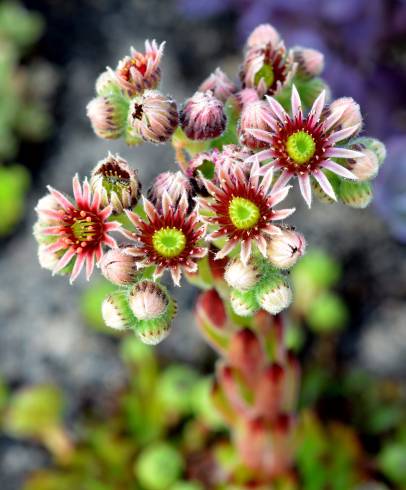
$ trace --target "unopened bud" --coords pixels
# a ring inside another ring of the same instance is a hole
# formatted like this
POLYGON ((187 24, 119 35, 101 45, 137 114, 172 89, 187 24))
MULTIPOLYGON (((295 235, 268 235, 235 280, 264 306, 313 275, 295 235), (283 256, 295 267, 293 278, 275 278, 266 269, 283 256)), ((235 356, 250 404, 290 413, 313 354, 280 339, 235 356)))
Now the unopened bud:
POLYGON ((226 116, 223 103, 213 95, 211 91, 205 92, 196 92, 191 98, 186 101, 180 116, 181 125, 187 137, 193 140, 205 140, 215 138, 219 136, 224 132, 226 125, 226 116))
POLYGON ((341 202, 351 207, 361 209, 366 208, 371 202, 373 197, 373 193, 371 184, 367 181, 362 182, 346 181, 343 180, 340 185, 339 192, 338 196, 341 202))
POLYGON ((296 47, 293 50, 293 54, 294 60, 297 64, 297 73, 303 77, 308 78, 312 78, 320 75, 324 68, 324 55, 317 50, 308 48, 296 47))
POLYGON ((128 121, 132 134, 137 137, 141 137, 145 141, 153 143, 162 143, 167 141, 172 135, 178 125, 178 113, 175 101, 169 97, 165 96, 157 91, 149 90, 131 100, 128 121))
POLYGON ((134 257, 126 254, 125 252, 125 248, 115 248, 107 251, 103 256, 100 262, 101 271, 104 277, 112 283, 118 285, 128 285, 133 283, 137 275, 136 261, 134 257))
POLYGON ((250 104, 246 104, 243 108, 240 121, 239 130, 240 139, 242 144, 252 149, 266 148, 269 144, 254 137, 248 130, 251 129, 259 129, 265 131, 270 131, 271 128, 267 121, 273 119, 269 104, 266 102, 261 100, 250 104))
POLYGON ((249 36, 246 44, 248 48, 258 45, 265 45, 269 43, 274 46, 275 46, 279 43, 281 39, 279 34, 277 30, 270 24, 261 24, 255 28, 249 36))
POLYGON ((355 159, 348 159, 347 162, 349 168, 359 181, 365 181, 373 179, 377 175, 379 168, 379 163, 378 158, 374 152, 363 145, 359 143, 350 145, 350 149, 361 152, 363 155, 363 157, 355 159))
POLYGON ((233 289, 230 295, 230 299, 231 305, 235 313, 240 316, 245 317, 250 316, 256 313, 259 309, 259 305, 256 299, 254 290, 241 291, 233 289))
POLYGON ((359 104, 354 101, 351 97, 344 97, 337 99, 331 103, 328 109, 328 113, 332 113, 336 111, 343 111, 341 116, 337 122, 336 127, 342 129, 357 125, 359 125, 358 133, 361 129, 363 121, 359 104))
POLYGON ((131 290, 128 299, 130 308, 137 319, 142 320, 153 320, 159 317, 165 316, 170 302, 170 299, 166 291, 160 285, 153 281, 149 280, 144 280, 135 284, 131 290))
POLYGON ((189 179, 179 171, 177 172, 162 172, 156 177, 147 192, 147 197, 157 208, 161 208, 162 198, 165 192, 171 197, 173 203, 178 204, 183 194, 185 194, 187 198, 193 193, 189 179))
POLYGON ((233 335, 228 352, 228 359, 231 365, 241 371, 244 375, 247 382, 257 382, 257 375, 263 366, 265 358, 261 343, 259 338, 254 331, 247 328, 239 331, 233 335))
POLYGON ((273 315, 276 315, 288 307, 292 300, 292 291, 283 275, 275 275, 263 284, 260 287, 257 292, 257 299, 260 305, 264 310, 273 315))
POLYGON ((147 320, 140 320, 137 324, 136 333, 142 342, 149 345, 156 345, 166 338, 170 331, 172 324, 172 320, 176 312, 176 304, 171 298, 165 313, 155 319, 147 320))
POLYGON ((102 204, 105 206, 112 205, 114 213, 121 214, 126 209, 132 209, 138 201, 140 195, 141 187, 137 172, 128 165, 127 161, 123 159, 118 155, 113 155, 109 153, 107 157, 99 162, 93 170, 91 174, 90 183, 94 191, 98 191, 102 197, 102 204))
POLYGON ((225 271, 224 278, 226 281, 232 288, 243 291, 248 290, 254 287, 258 282, 261 276, 259 268, 255 264, 251 259, 246 265, 239 259, 232 259, 228 264, 225 271))
POLYGON ((102 304, 102 314, 105 324, 110 327, 117 330, 125 330, 123 329, 134 327, 136 321, 133 316, 129 307, 126 292, 119 290, 106 297, 102 304))
POLYGON ((106 95, 113 91, 119 90, 120 89, 118 85, 117 80, 113 73, 109 69, 100 74, 96 81, 95 88, 97 95, 102 96, 106 95))
POLYGON ((145 50, 143 53, 131 48, 130 56, 124 57, 119 63, 115 72, 119 84, 130 95, 138 94, 142 92, 146 89, 155 89, 159 84, 161 76, 160 63, 163 53, 165 43, 157 44, 155 40, 151 42, 147 40, 145 43, 145 50))
POLYGON ((360 137, 353 141, 356 144, 360 144, 366 148, 374 152, 378 160, 378 164, 381 165, 384 161, 386 157, 386 148, 384 144, 379 140, 374 138, 364 137, 360 137))
POLYGON ((121 95, 117 93, 110 93, 103 96, 99 96, 91 100, 87 106, 87 115, 90 120, 93 129, 96 135, 104 139, 117 139, 124 133, 126 126, 126 121, 128 109, 128 101, 121 95))
POLYGON ((290 269, 305 252, 306 244, 305 239, 303 235, 291 229, 281 229, 281 234, 273 235, 268 244, 267 251, 267 255, 270 262, 276 267, 282 269, 290 269))
POLYGON ((198 91, 201 92, 205 92, 210 90, 216 98, 225 103, 229 96, 237 91, 237 87, 221 69, 218 68, 199 86, 198 91))
POLYGON ((238 108, 241 110, 247 105, 260 100, 258 93, 255 89, 251 88, 245 88, 236 93, 233 97, 236 102, 238 108))

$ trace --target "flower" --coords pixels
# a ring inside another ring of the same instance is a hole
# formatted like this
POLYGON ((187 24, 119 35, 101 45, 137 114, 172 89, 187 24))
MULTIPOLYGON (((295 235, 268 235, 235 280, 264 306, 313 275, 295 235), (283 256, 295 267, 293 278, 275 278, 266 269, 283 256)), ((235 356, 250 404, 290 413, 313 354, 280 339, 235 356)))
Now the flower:
POLYGON ((151 41, 145 40, 145 52, 143 53, 131 48, 130 56, 126 56, 120 61, 114 74, 120 86, 131 95, 142 93, 146 89, 154 89, 158 86, 161 77, 161 73, 159 65, 164 51, 165 41, 158 46, 155 40, 151 41))
POLYGON ((243 88, 255 88, 261 98, 266 94, 276 94, 292 80, 296 70, 296 64, 294 63, 292 50, 286 51, 283 41, 274 42, 268 41, 267 43, 254 45, 247 50, 240 72, 240 77, 243 88))
POLYGON ((93 271, 95 260, 99 261, 103 255, 103 244, 112 247, 117 247, 116 242, 108 233, 120 229, 121 224, 114 222, 109 222, 108 219, 112 212, 111 206, 101 207, 101 194, 97 191, 92 193, 89 183, 86 179, 81 187, 77 174, 73 180, 74 201, 73 202, 58 191, 49 186, 48 188, 53 201, 59 205, 57 210, 53 205, 48 208, 44 206, 40 199, 41 206, 36 208, 39 217, 39 221, 47 224, 39 232, 43 236, 48 236, 52 241, 44 250, 49 253, 62 253, 60 258, 53 269, 54 274, 63 269, 74 259, 74 263, 70 279, 71 283, 75 280, 86 262, 86 276, 88 281, 93 271))
POLYGON ((127 161, 122 158, 118 155, 112 155, 110 152, 107 157, 99 162, 92 171, 90 181, 92 189, 100 193, 104 207, 111 204, 113 208, 113 212, 120 214, 125 209, 130 209, 136 205, 140 196, 141 186, 138 176, 138 172, 129 166, 127 161))
POLYGON ((212 91, 213 95, 218 99, 224 103, 228 98, 231 95, 237 91, 237 87, 221 69, 217 68, 207 79, 203 81, 198 90, 203 93, 209 90, 212 91))
POLYGON ((294 85, 291 98, 292 115, 288 115, 282 106, 272 97, 267 98, 273 115, 267 121, 271 128, 268 132, 257 128, 247 129, 252 135, 268 144, 268 148, 254 155, 261 161, 272 159, 270 163, 261 168, 264 173, 270 167, 281 172, 279 177, 275 184, 274 189, 283 188, 293 177, 297 176, 301 192, 306 202, 310 208, 312 199, 311 188, 311 177, 314 177, 325 193, 336 201, 335 192, 323 170, 328 170, 344 178, 357 180, 357 177, 344 166, 332 160, 332 158, 351 159, 363 157, 362 153, 346 148, 336 146, 336 143, 344 141, 357 132, 359 127, 359 123, 337 131, 335 126, 343 114, 343 109, 337 109, 325 118, 322 117, 325 100, 325 90, 320 94, 315 101, 308 115, 303 114, 300 97, 294 85))
POLYGON ((198 241, 204 236, 206 229, 199 222, 199 217, 195 211, 188 213, 188 201, 184 193, 176 204, 168 193, 164 192, 162 198, 161 209, 154 206, 149 200, 144 198, 144 207, 148 220, 144 221, 139 216, 132 212, 126 211, 128 217, 137 229, 135 233, 124 230, 123 232, 126 237, 137 242, 136 246, 127 248, 127 252, 138 259, 137 265, 139 268, 151 266, 156 266, 154 273, 154 278, 160 277, 167 268, 170 272, 174 283, 179 286, 182 268, 189 273, 197 272, 197 260, 206 255, 207 249, 198 245, 198 241))
POLYGON ((130 104, 128 119, 131 134, 137 138, 141 138, 145 141, 153 143, 164 143, 171 137, 178 125, 178 113, 175 101, 169 97, 165 96, 158 91, 154 90, 147 90, 142 95, 134 97, 130 104))
POLYGON ((216 254, 216 259, 222 258, 229 254, 237 245, 241 244, 240 256, 243 263, 247 265, 252 249, 252 244, 256 243, 261 254, 266 258, 267 241, 266 237, 281 233, 280 229, 271 222, 285 219, 293 213, 295 209, 274 210, 273 207, 285 199, 290 187, 281 188, 276 191, 270 189, 273 177, 273 169, 268 169, 261 182, 259 175, 260 166, 257 160, 252 166, 249 173, 244 172, 243 167, 237 164, 232 165, 225 163, 220 167, 216 169, 217 184, 207 179, 203 180, 210 195, 209 198, 199 198, 199 202, 203 210, 209 212, 204 217, 208 224, 212 225, 217 229, 206 237, 207 240, 215 240, 226 237, 226 242, 222 249, 216 254))
POLYGON ((224 132, 226 125, 226 115, 224 111, 224 107, 223 102, 216 98, 210 90, 205 92, 196 92, 191 98, 186 101, 180 116, 181 125, 187 137, 193 140, 203 140, 215 138, 219 136, 224 132))

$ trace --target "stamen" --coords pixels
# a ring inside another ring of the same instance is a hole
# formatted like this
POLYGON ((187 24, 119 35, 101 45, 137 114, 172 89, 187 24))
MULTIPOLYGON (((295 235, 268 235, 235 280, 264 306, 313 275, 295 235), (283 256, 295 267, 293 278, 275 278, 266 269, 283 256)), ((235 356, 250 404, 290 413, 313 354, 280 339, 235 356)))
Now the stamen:
POLYGON ((285 145, 287 153, 290 157, 296 164, 301 165, 308 162, 315 154, 316 146, 315 142, 313 138, 310 134, 305 131, 301 130, 296 132, 292 134, 288 137, 285 145))
POLYGON ((152 239, 152 243, 154 248, 158 254, 164 257, 170 258, 179 256, 183 251, 185 247, 186 243, 186 239, 185 235, 182 230, 176 228, 172 228, 166 227, 167 228, 162 228, 154 233, 152 239))
POLYGON ((239 229, 244 229, 244 230, 252 228, 257 224, 260 218, 260 213, 259 209, 257 205, 251 201, 245 198, 239 197, 234 197, 231 201, 229 207, 229 216, 234 226, 239 229))

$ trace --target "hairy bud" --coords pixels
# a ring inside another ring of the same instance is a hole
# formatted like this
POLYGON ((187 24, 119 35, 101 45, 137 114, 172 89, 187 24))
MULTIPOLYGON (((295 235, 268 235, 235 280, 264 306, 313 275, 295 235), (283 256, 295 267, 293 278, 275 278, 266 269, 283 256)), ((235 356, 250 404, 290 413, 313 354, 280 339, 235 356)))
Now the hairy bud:
POLYGON ((199 86, 198 91, 201 92, 211 91, 216 98, 225 103, 229 96, 237 91, 237 87, 221 69, 218 68, 199 86))
POLYGON ((256 138, 247 131, 247 129, 259 129, 265 131, 271 130, 270 126, 267 122, 267 120, 272 120, 272 114, 268 103, 262 100, 245 105, 242 110, 239 128, 239 132, 241 143, 251 149, 255 149, 266 148, 268 144, 267 143, 256 138))
POLYGON ((205 92, 196 92, 191 98, 186 101, 180 116, 181 125, 187 137, 193 140, 205 140, 215 138, 219 136, 224 132, 226 125, 226 117, 223 104, 220 100, 215 97, 211 91, 205 92))
POLYGON ((337 120, 336 126, 342 128, 342 129, 357 125, 359 125, 358 133, 361 129, 363 121, 359 104, 354 101, 351 97, 343 97, 338 99, 337 99, 331 103, 328 109, 328 113, 332 113, 336 111, 342 111, 342 114, 338 121, 337 120))
POLYGON ((272 25, 268 24, 261 24, 255 28, 249 36, 246 44, 248 48, 250 48, 259 45, 265 45, 269 43, 274 46, 278 44, 281 40, 280 36, 278 32, 272 25))
POLYGON ((189 179, 179 171, 177 172, 162 172, 155 178, 147 193, 148 198, 156 207, 161 208, 162 198, 165 192, 170 196, 173 202, 177 204, 184 193, 188 197, 193 193, 189 179))
POLYGON ((371 184, 367 181, 362 182, 346 181, 342 181, 340 185, 339 192, 339 197, 340 201, 349 206, 354 208, 361 209, 366 208, 371 202, 373 197, 373 193, 371 184))
POLYGON ((385 144, 378 140, 378 139, 366 137, 360 137, 353 141, 355 144, 359 144, 368 149, 369 150, 374 152, 378 160, 378 164, 381 165, 386 157, 386 149, 385 144))
POLYGON ((117 93, 112 92, 103 96, 99 96, 91 100, 87 106, 87 115, 90 120, 93 129, 96 135, 104 139, 116 139, 123 135, 126 127, 126 120, 128 109, 128 103, 124 97, 117 93))
POLYGON ((136 261, 135 258, 125 253, 125 248, 115 248, 107 251, 103 256, 99 264, 104 277, 112 283, 118 285, 128 285, 133 283, 137 275, 136 261))
POLYGON ((135 284, 131 290, 128 299, 130 308, 137 319, 142 320, 153 320, 158 318, 164 316, 167 311, 170 299, 167 293, 160 285, 153 281, 148 280, 144 280, 135 284))
POLYGON ((128 118, 128 123, 130 127, 130 131, 133 136, 142 138, 145 141, 152 143, 164 143, 171 137, 178 125, 178 113, 175 101, 169 97, 162 95, 159 91, 148 90, 141 95, 136 97, 131 100, 128 118))
POLYGON ((117 330, 123 330, 134 326, 135 320, 129 308, 126 293, 123 291, 119 290, 106 297, 102 304, 102 314, 105 324, 110 327, 117 330))
POLYGON ((97 95, 102 96, 106 95, 112 92, 112 91, 116 91, 120 89, 116 78, 110 70, 106 70, 100 74, 96 81, 95 88, 97 95))
POLYGON ((363 155, 363 157, 355 159, 348 159, 347 162, 349 168, 352 172, 361 181, 365 181, 373 179, 377 175, 379 168, 379 163, 378 158, 375 152, 367 148, 363 144, 358 143, 350 145, 350 149, 361 152, 363 155))
POLYGON ((241 291, 234 289, 231 291, 230 298, 231 306, 236 314, 243 317, 250 316, 256 313, 259 309, 259 305, 257 301, 255 296, 255 292, 251 290, 245 291, 241 291))
POLYGON ((312 78, 320 75, 324 68, 324 55, 317 50, 308 48, 296 47, 293 50, 293 54, 294 60, 297 64, 297 73, 303 77, 308 78, 312 78))
POLYGON ((248 290, 254 287, 258 282, 260 278, 260 273, 259 269, 251 259, 246 266, 240 259, 233 259, 227 264, 224 276, 225 281, 233 288, 239 290, 243 291, 248 290))
POLYGON ((276 267, 282 269, 290 269, 305 252, 306 244, 305 239, 303 235, 291 229, 281 229, 281 233, 277 235, 273 235, 268 244, 267 251, 267 255, 270 262, 276 267))
POLYGON ((126 209, 131 209, 136 205, 140 196, 141 186, 138 177, 138 173, 128 165, 127 161, 123 159, 118 155, 112 155, 110 152, 107 157, 99 162, 93 170, 91 174, 90 183, 94 191, 98 191, 102 197, 102 202, 104 206, 111 204, 113 208, 113 212, 120 214, 126 209))
POLYGON ((257 298, 258 302, 262 308, 272 315, 276 315, 289 306, 292 300, 292 291, 283 275, 275 275, 263 284, 260 287, 257 292, 257 298))

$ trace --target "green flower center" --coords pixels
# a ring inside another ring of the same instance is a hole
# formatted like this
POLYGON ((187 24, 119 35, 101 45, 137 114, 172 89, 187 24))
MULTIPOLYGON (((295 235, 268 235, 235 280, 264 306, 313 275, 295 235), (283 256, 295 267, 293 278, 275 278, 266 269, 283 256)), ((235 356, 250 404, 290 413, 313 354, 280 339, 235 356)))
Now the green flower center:
POLYGON ((74 222, 71 226, 72 233, 77 240, 81 242, 84 241, 88 241, 92 240, 95 235, 95 224, 90 216, 82 218, 76 218, 74 222))
POLYGON ((253 227, 258 223, 260 216, 260 211, 257 205, 251 201, 247 199, 240 197, 234 197, 231 201, 229 207, 229 215, 232 222, 235 227, 239 229, 249 229, 253 227))
POLYGON ((184 249, 186 244, 186 238, 184 233, 180 230, 176 228, 171 228, 167 227, 159 230, 154 233, 152 239, 152 243, 154 248, 160 255, 168 258, 175 257, 180 255, 184 249))
POLYGON ((300 165, 305 163, 309 161, 313 156, 315 152, 316 146, 315 142, 312 136, 308 133, 302 130, 294 133, 287 138, 286 145, 286 150, 291 159, 297 164, 300 165))
POLYGON ((256 87, 263 78, 265 82, 268 89, 270 87, 273 85, 275 77, 274 75, 274 71, 272 66, 268 64, 264 64, 261 68, 261 69, 257 71, 254 78, 254 83, 256 87))

